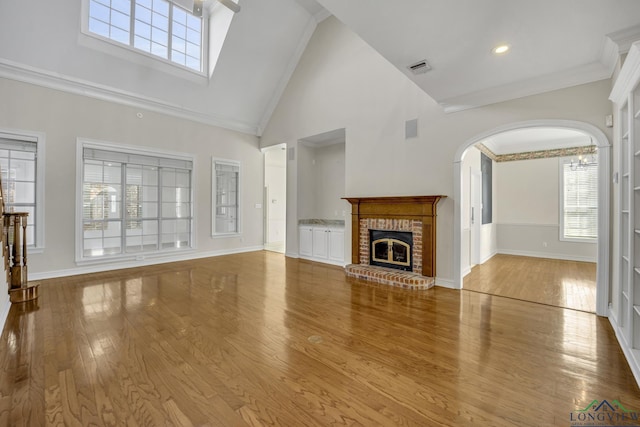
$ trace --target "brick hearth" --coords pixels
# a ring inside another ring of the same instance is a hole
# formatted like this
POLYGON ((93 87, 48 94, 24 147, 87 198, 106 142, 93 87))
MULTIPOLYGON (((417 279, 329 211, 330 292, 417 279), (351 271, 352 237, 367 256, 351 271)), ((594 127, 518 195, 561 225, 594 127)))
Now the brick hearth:
POLYGON ((428 289, 434 286, 436 280, 432 277, 427 277, 416 273, 376 266, 355 264, 350 264, 345 267, 346 276, 362 279, 373 282, 413 290, 423 290, 428 289))

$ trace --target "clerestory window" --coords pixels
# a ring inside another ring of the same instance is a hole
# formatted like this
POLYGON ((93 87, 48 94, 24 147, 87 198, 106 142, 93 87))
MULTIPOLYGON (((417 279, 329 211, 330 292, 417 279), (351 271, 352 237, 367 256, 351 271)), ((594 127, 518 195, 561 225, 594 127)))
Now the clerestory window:
POLYGON ((203 43, 204 23, 202 18, 197 16, 175 4, 166 0, 89 0, 88 15, 88 32, 128 46, 199 72, 203 72, 204 68, 203 57, 203 43))

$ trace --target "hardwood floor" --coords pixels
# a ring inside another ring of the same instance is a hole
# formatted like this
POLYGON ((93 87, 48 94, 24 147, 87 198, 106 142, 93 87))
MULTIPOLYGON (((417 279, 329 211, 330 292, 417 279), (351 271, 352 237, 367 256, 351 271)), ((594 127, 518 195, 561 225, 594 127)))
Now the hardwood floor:
POLYGON ((473 292, 436 288, 417 292, 372 285, 346 278, 341 268, 292 259, 265 251, 43 281, 38 310, 23 313, 13 306, 0 343, 0 425, 248 426, 276 425, 501 426, 569 426, 573 412, 586 408, 593 400, 618 400, 629 410, 640 411, 640 393, 607 320, 591 314, 473 292))
POLYGON ((596 303, 596 263, 537 258, 499 254, 493 257, 483 264, 473 267, 471 271, 464 279, 464 289, 555 306, 595 313, 596 303))

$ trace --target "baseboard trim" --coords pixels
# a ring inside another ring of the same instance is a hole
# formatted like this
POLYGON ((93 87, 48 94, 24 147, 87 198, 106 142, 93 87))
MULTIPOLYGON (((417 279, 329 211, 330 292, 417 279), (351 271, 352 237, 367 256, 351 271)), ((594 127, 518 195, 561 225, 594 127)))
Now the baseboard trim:
POLYGON ((462 276, 463 278, 471 272, 471 268, 472 267, 469 266, 465 267, 462 271, 462 276))
POLYGON ((532 257, 539 258, 543 258, 563 260, 583 262, 597 262, 597 259, 593 257, 583 256, 578 256, 563 254, 540 252, 527 251, 509 250, 499 249, 496 254, 500 254, 532 257))
POLYGON ((453 279, 447 279, 436 277, 435 285, 438 286, 451 289, 460 289, 455 286, 453 279))
POLYGON ((9 298, 7 294, 7 298, 3 308, 2 306, 0 309, 0 323, 1 327, 0 330, 0 334, 4 331, 4 327, 5 327, 9 312, 11 307, 11 303, 9 298))
POLYGON ((29 280, 42 280, 54 278, 101 272, 110 270, 132 268, 153 265, 204 258, 265 250, 262 244, 261 246, 246 247, 237 249, 197 252, 193 252, 183 255, 149 259, 138 261, 130 261, 79 267, 70 269, 49 271, 29 274, 29 280))
POLYGON ((290 252, 285 252, 285 257, 294 258, 299 258, 299 254, 298 253, 290 252))
POLYGON ((638 386, 640 386, 640 361, 635 358, 631 350, 627 345, 624 336, 623 332, 619 328, 617 322, 613 321, 611 314, 612 314, 611 309, 609 309, 609 321, 614 331, 615 335, 620 347, 621 348, 638 386))
POLYGON ((492 258, 499 253, 498 252, 497 250, 492 252, 489 255, 482 259, 481 258, 480 264, 483 264, 492 258))

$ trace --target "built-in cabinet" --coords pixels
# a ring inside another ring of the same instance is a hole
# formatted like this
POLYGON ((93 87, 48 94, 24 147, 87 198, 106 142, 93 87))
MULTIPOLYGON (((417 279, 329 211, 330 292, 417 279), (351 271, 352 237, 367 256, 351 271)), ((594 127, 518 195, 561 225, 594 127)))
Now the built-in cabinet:
POLYGON ((315 261, 339 265, 344 265, 344 228, 321 226, 323 225, 301 225, 299 228, 299 257, 315 261))
POLYGON ((616 297, 618 306, 614 305, 612 321, 621 345, 637 380, 640 381, 640 43, 633 44, 611 94, 611 100, 615 102, 619 113, 619 149, 618 153, 619 195, 619 254, 617 264, 619 275, 619 285, 616 297))

